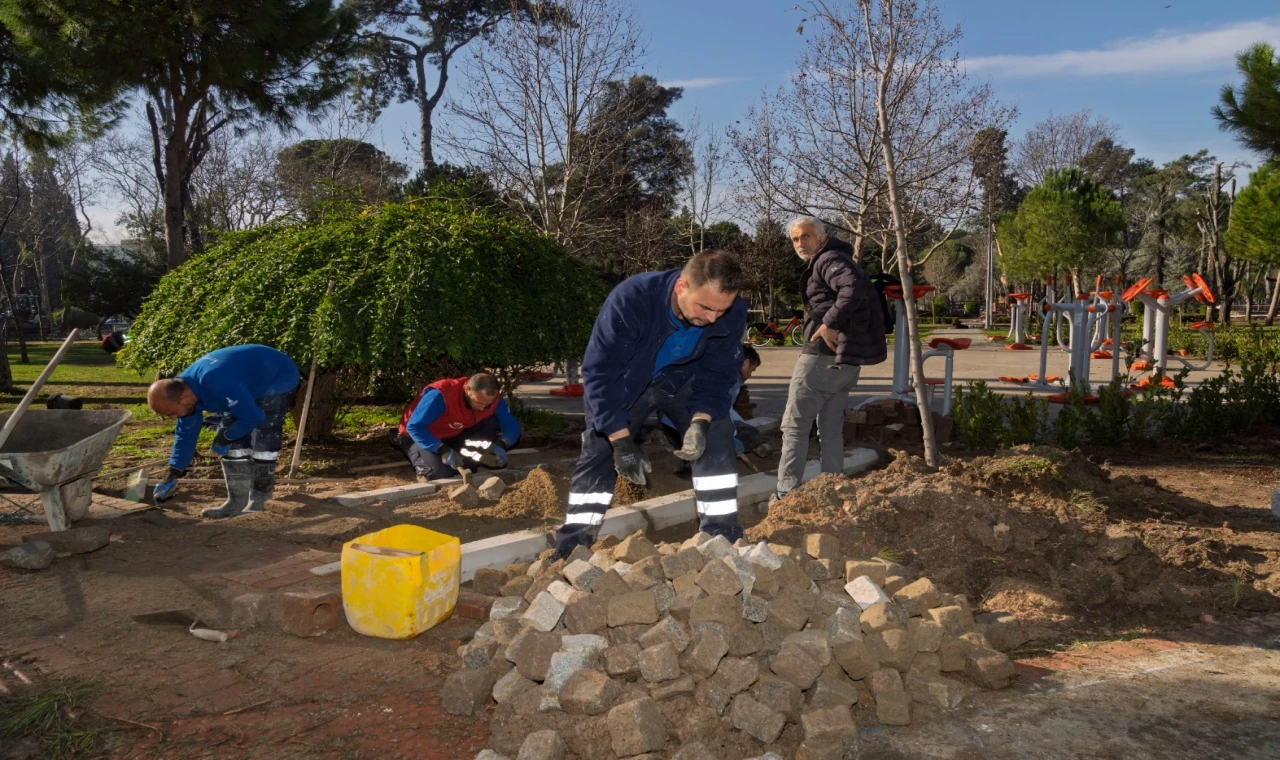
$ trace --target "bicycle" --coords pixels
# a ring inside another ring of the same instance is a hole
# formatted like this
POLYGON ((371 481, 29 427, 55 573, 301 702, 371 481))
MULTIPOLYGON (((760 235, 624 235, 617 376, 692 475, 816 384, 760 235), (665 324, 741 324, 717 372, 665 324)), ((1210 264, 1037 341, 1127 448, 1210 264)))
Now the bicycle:
POLYGON ((767 323, 761 322, 752 324, 748 329, 747 334, 748 341, 751 345, 760 347, 770 344, 800 346, 804 343, 802 320, 802 312, 793 308, 791 320, 779 329, 776 319, 767 323))

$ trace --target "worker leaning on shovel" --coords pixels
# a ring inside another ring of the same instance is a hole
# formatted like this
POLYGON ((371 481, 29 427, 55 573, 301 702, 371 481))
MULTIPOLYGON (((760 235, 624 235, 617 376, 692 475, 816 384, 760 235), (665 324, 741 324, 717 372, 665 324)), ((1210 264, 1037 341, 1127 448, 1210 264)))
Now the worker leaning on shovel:
POLYGON ((507 450, 521 437, 521 428, 504 399, 500 398, 498 381, 491 373, 480 373, 471 376, 438 380, 425 387, 406 410, 399 425, 397 442, 413 466, 419 481, 457 477, 459 469, 476 470, 480 465, 490 469, 506 468, 508 461, 507 450))
POLYGON ((249 512, 261 512, 272 493, 285 416, 301 377, 295 364, 287 355, 273 348, 252 344, 218 349, 198 359, 175 378, 156 381, 148 389, 147 404, 158 415, 177 419, 167 479, 155 488, 154 495, 158 503, 171 497, 193 458, 205 411, 222 414, 211 450, 221 458, 229 498, 219 507, 202 510, 202 517, 225 518, 249 512))
POLYGON ((747 302, 738 296, 742 278, 741 264, 733 254, 708 250, 694 255, 682 269, 640 274, 625 280, 610 293, 596 320, 582 365, 585 423, 581 452, 571 479, 566 519, 555 535, 557 554, 567 556, 576 546, 593 544, 614 494, 616 477, 644 486, 651 465, 638 440, 644 421, 656 411, 666 414, 682 438, 684 447, 674 455, 692 463, 692 478, 701 531, 734 541, 743 535, 737 519, 737 469, 729 390, 738 380, 743 354, 740 342, 746 328, 747 302))

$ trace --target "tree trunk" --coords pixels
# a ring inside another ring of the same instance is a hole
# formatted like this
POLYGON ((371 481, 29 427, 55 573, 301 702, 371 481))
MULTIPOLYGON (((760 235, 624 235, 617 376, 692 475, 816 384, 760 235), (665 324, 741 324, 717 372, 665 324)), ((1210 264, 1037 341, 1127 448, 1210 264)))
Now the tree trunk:
POLYGON ((1264 324, 1267 326, 1272 326, 1276 318, 1278 309, 1280 309, 1280 271, 1277 271, 1272 283, 1270 304, 1265 319, 1264 324))
MULTIPOLYGON (((331 436, 336 425, 337 417, 343 406, 343 401, 336 391, 339 374, 336 370, 317 369, 306 432, 307 440, 314 440, 331 436)), ((295 393, 291 406, 291 412, 296 423, 300 420, 305 397, 307 374, 304 372, 302 381, 295 393)))
MULTIPOLYGON (((14 294, 14 286, 4 271, 3 259, 0 259, 0 282, 3 286, 5 296, 9 306, 10 318, 8 322, 13 323, 20 350, 20 362, 27 365, 30 361, 22 325, 17 316, 17 305, 14 294)), ((7 335, 7 323, 2 331, 7 335)))
POLYGON ((940 460, 931 411, 927 401, 921 342, 913 288, 913 280, 908 253, 905 226, 896 174, 896 164, 892 142, 892 132, 887 113, 886 93, 890 74, 893 70, 894 60, 891 52, 887 57, 879 79, 876 102, 887 187, 896 241, 896 255, 906 311, 911 367, 911 373, 914 380, 916 401, 919 412, 925 463, 931 467, 939 466, 940 460))
MULTIPOLYGON (((185 232, 184 181, 189 160, 187 139, 189 108, 175 99, 172 111, 172 124, 163 141, 163 167, 156 165, 158 178, 161 183, 167 266, 170 272, 185 262, 187 255, 185 232)), ((158 153, 161 140, 160 125, 156 123, 154 113, 148 108, 153 136, 153 147, 158 153)))
POLYGON ((1161 225, 1157 225, 1156 232, 1155 258, 1154 275, 1154 285, 1157 290, 1163 288, 1164 274, 1164 230, 1161 225))
POLYGON ((5 325, 0 325, 0 392, 12 393, 16 390, 13 383, 11 368, 7 353, 7 324, 5 325))
POLYGON ((1256 286, 1256 274, 1252 272, 1252 268, 1250 264, 1246 263, 1244 274, 1241 279, 1245 286, 1244 298, 1245 300, 1245 313, 1246 325, 1251 325, 1252 323, 1254 304, 1254 290, 1256 286))

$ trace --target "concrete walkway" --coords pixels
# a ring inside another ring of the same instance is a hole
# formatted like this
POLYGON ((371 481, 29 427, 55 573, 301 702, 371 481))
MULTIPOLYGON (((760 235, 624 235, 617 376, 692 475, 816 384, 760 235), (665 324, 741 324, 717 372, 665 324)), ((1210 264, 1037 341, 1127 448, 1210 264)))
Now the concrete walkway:
MULTIPOLYGON (((981 329, 934 330, 930 337, 964 337, 973 340, 971 348, 955 353, 954 381, 961 384, 984 378, 996 392, 1024 395, 1029 390, 1021 385, 997 381, 999 376, 1025 376, 1039 373, 1039 351, 1009 351, 999 344, 987 342, 981 329)), ((757 404, 756 414, 779 417, 784 409, 792 370, 801 349, 790 347, 767 347, 758 349, 762 358, 762 365, 747 385, 752 401, 757 404)), ((581 416, 582 398, 561 398, 549 395, 549 391, 564 384, 564 377, 522 385, 517 393, 533 406, 549 409, 571 416, 581 416)), ((857 393, 851 398, 851 406, 868 397, 890 393, 892 386, 892 344, 888 361, 878 365, 864 367, 857 393)), ((1069 357, 1061 350, 1049 350, 1047 374, 1066 377, 1069 357)), ((1094 360, 1091 364, 1091 380, 1096 384, 1105 384, 1110 381, 1111 360, 1094 360)), ((1209 371, 1192 371, 1187 382, 1193 386, 1221 373, 1223 365, 1216 363, 1209 371)), ((943 364, 940 357, 926 361, 926 372, 931 377, 943 377, 943 364)), ((1179 364, 1171 361, 1172 374, 1179 364)))

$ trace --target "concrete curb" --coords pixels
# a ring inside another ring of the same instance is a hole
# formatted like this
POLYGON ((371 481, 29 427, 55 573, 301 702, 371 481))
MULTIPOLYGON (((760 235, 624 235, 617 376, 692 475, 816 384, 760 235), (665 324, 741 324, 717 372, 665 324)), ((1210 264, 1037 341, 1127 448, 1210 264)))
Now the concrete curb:
MULTIPOLYGON (((606 511, 599 535, 628 535, 637 530, 660 530, 697 519, 694 491, 686 490, 606 511)), ((472 579, 478 568, 500 569, 510 564, 529 560, 552 546, 551 533, 539 531, 521 531, 462 544, 461 575, 463 582, 472 579)), ((752 474, 739 480, 738 501, 740 507, 756 504, 767 499, 776 486, 776 472, 752 474)), ((872 449, 859 448, 848 451, 844 461, 844 474, 853 475, 870 469, 879 463, 879 455, 872 449)), ((819 461, 809 461, 806 466, 802 480, 807 481, 820 474, 819 461)))

